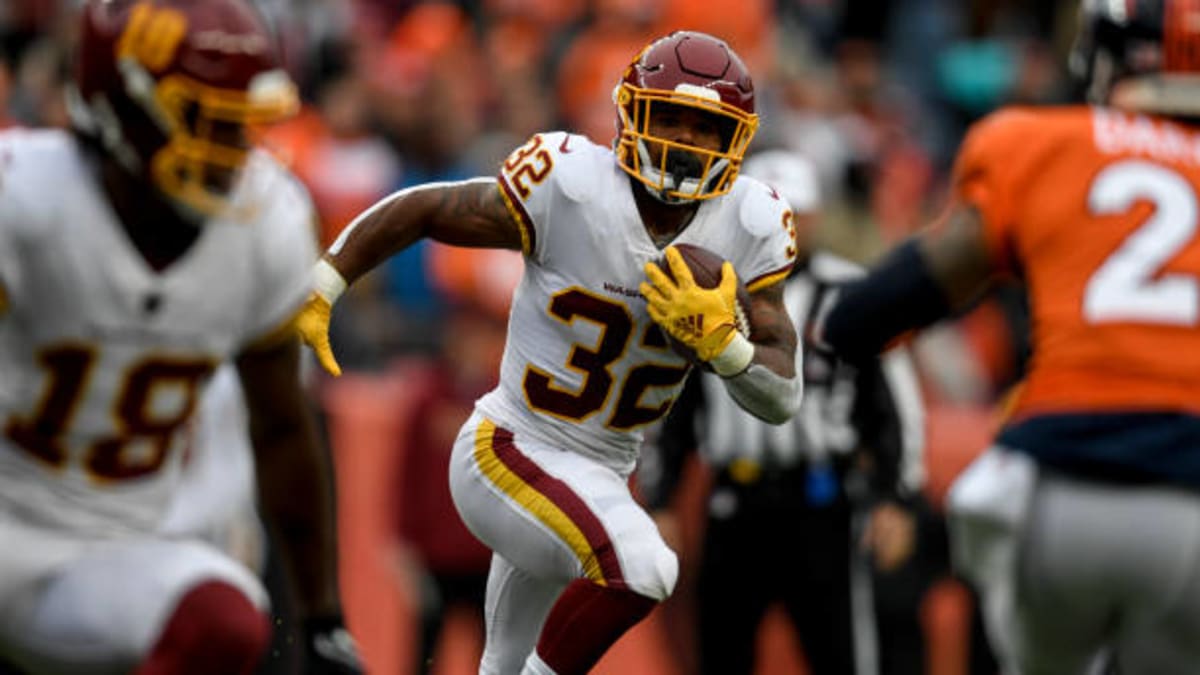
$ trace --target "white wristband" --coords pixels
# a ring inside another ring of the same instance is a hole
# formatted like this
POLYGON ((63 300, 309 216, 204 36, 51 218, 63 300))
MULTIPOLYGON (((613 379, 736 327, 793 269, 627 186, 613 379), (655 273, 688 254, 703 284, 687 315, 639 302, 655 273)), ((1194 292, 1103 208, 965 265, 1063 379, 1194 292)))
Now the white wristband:
POLYGON ((749 366, 753 359, 755 351, 755 345, 741 333, 735 331, 734 338, 721 353, 708 362, 715 373, 722 377, 729 377, 739 374, 749 366))
POLYGON ((347 287, 347 282, 338 270, 330 263, 322 257, 315 266, 313 272, 313 279, 314 291, 332 305, 334 304, 347 287))

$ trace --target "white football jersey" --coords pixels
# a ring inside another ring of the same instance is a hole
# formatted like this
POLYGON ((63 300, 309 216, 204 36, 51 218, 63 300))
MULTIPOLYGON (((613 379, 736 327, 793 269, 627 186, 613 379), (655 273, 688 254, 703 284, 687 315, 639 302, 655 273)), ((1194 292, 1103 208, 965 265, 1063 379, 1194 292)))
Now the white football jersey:
MULTIPOLYGON (((479 401, 479 410, 506 430, 594 457, 622 474, 632 471, 642 440, 642 429, 666 413, 682 385, 688 362, 669 349, 663 334, 649 316, 638 288, 645 278, 643 265, 663 255, 646 231, 634 202, 633 186, 608 149, 579 136, 558 132, 537 135, 508 158, 500 173, 499 187, 521 229, 527 266, 514 296, 499 387, 479 401)), ((790 210, 772 189, 750 178, 738 178, 730 194, 703 202, 691 223, 673 241, 703 246, 728 259, 751 291, 783 280, 793 265, 795 253, 790 210)))
POLYGON ((278 164, 261 152, 251 156, 233 196, 232 216, 207 223, 191 249, 160 273, 149 266, 124 232, 74 137, 61 131, 11 131, 0 134, 0 284, 8 303, 0 317, 0 507, 55 526, 104 531, 149 530, 160 521, 179 472, 184 429, 214 369, 248 344, 282 326, 298 308, 308 290, 310 268, 316 258, 311 205, 303 188, 278 164))

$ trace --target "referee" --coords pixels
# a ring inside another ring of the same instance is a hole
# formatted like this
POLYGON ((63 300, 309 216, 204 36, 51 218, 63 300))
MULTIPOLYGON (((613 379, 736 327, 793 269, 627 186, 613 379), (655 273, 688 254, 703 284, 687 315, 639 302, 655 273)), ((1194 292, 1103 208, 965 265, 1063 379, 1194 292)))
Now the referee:
MULTIPOLYGON (((713 474, 697 589, 700 673, 734 675, 753 673, 757 630, 768 607, 781 602, 796 629, 813 675, 895 675, 924 673, 924 647, 917 611, 921 590, 920 575, 912 571, 923 471, 924 413, 917 379, 906 351, 894 349, 873 363, 855 368, 808 349, 798 354, 805 380, 804 402, 795 419, 780 426, 769 425, 746 413, 727 395, 717 375, 695 370, 658 433, 649 434, 638 481, 649 508, 663 519, 688 454, 696 449, 713 474)), ((785 288, 785 302, 801 336, 830 287, 862 273, 860 267, 827 253, 815 252, 800 261, 785 288)), ((811 217, 816 207, 816 180, 810 164, 788 151, 768 151, 749 158, 742 171, 774 186, 801 218, 811 217)))

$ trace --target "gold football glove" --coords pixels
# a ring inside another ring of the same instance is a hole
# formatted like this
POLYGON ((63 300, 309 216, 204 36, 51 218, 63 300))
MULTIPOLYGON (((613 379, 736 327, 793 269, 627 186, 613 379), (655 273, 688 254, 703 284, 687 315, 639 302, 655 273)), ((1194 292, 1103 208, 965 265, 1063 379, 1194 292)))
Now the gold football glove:
POLYGON ((328 334, 332 308, 331 303, 319 294, 314 292, 309 297, 295 320, 296 329, 304 343, 308 345, 314 352, 323 368, 334 376, 339 376, 342 371, 333 354, 328 334))
POLYGON ((303 342, 311 347, 323 368, 334 376, 339 376, 342 371, 333 354, 328 334, 333 304, 347 287, 347 282, 329 260, 323 258, 313 267, 313 290, 296 319, 296 328, 303 342))
POLYGON ((668 247, 665 253, 674 281, 654 262, 647 263, 644 269, 648 280, 640 285, 639 290, 648 302, 647 309, 652 319, 667 333, 693 350, 701 361, 710 362, 720 356, 737 336, 736 321, 736 291, 738 280, 732 264, 727 261, 722 265, 721 282, 717 288, 707 289, 697 285, 686 262, 674 247, 668 247))

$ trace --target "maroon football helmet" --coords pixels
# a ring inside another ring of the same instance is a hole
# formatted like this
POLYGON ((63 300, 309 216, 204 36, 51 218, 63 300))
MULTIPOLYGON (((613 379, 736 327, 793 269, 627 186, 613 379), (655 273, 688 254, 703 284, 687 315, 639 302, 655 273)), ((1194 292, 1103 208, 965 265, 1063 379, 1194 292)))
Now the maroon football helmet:
POLYGON ((704 33, 679 31, 652 42, 631 63, 614 91, 617 114, 616 154, 621 167, 663 201, 673 203, 712 198, 726 193, 732 188, 747 148, 757 128, 759 118, 755 115, 753 82, 744 63, 724 41, 704 33), (649 124, 656 111, 667 105, 694 108, 716 117, 722 132, 722 148, 717 151, 680 143, 650 134, 649 124), (701 159, 702 167, 697 176, 676 176, 668 168, 668 158, 672 150, 683 150, 701 159), (657 153, 651 152, 651 144, 661 145, 657 153))
POLYGON ((298 110, 296 87, 278 63, 272 38, 262 18, 245 0, 88 0, 82 11, 81 37, 69 101, 72 123, 80 133, 94 137, 124 168, 146 179, 187 214, 205 217, 221 210, 250 148, 249 127, 279 121, 298 110))

